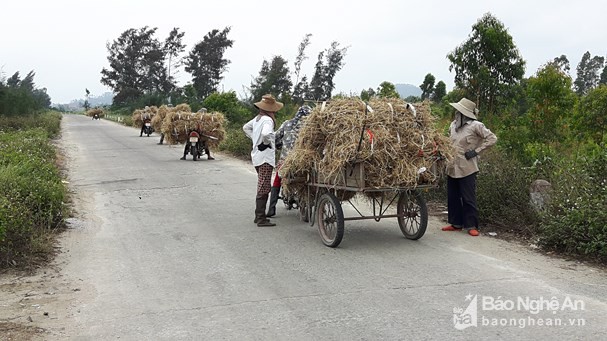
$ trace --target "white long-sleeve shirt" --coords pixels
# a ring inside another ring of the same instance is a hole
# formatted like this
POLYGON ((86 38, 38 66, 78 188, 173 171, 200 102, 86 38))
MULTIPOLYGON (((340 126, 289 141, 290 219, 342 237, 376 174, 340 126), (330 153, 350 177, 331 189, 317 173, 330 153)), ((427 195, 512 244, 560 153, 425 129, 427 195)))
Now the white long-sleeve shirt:
POLYGON ((275 167, 275 145, 274 122, 269 116, 257 116, 248 122, 243 126, 243 130, 248 137, 251 138, 253 144, 251 154, 252 163, 254 167, 267 163, 274 167, 275 167), (258 150, 257 146, 263 143, 272 145, 263 151, 258 150))

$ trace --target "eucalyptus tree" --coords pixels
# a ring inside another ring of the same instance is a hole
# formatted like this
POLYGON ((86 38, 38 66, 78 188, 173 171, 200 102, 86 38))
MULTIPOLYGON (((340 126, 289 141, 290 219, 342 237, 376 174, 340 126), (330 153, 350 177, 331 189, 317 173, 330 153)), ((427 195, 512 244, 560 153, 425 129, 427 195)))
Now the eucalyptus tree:
POLYGON ((212 93, 216 91, 220 82, 223 78, 223 73, 226 71, 230 61, 224 57, 226 50, 232 46, 234 41, 228 38, 228 34, 230 33, 231 27, 226 27, 222 30, 214 29, 205 35, 202 41, 198 42, 189 53, 184 62, 186 71, 192 75, 192 83, 197 92, 199 99, 203 99, 212 93))
POLYGON ((577 67, 577 76, 574 85, 576 93, 581 96, 587 94, 591 90, 597 87, 601 79, 600 71, 603 71, 605 58, 601 56, 594 56, 593 58, 588 50, 583 56, 577 67))
POLYGON ((511 87, 520 82, 524 75, 525 69, 525 62, 504 24, 491 14, 486 12, 472 27, 472 31, 467 39, 446 56, 450 62, 449 71, 455 71, 455 83, 456 87, 465 91, 465 96, 476 102, 483 111, 491 113, 497 112, 500 103, 506 99, 511 87))
POLYGON ((156 29, 146 26, 139 29, 129 29, 125 31, 113 42, 107 44, 109 68, 103 68, 101 72, 101 83, 111 88, 115 94, 114 99, 114 104, 124 104, 131 102, 148 93, 167 93, 170 87, 165 64, 165 54, 161 42, 155 38, 156 29))

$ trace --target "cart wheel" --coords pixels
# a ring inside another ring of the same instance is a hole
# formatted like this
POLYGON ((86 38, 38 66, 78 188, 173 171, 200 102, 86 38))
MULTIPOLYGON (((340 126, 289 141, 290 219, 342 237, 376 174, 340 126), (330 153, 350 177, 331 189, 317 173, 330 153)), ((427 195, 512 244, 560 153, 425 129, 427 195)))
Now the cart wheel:
POLYGON ((398 221, 401 231, 407 239, 416 240, 422 237, 425 233, 428 221, 428 213, 425 200, 419 191, 406 191, 401 193, 399 199, 397 207, 398 221))
POLYGON ((316 211, 319 231, 322 242, 327 246, 332 247, 337 247, 340 243, 343 237, 344 231, 344 216, 341 204, 335 196, 331 193, 327 192, 322 195, 318 201, 316 211))

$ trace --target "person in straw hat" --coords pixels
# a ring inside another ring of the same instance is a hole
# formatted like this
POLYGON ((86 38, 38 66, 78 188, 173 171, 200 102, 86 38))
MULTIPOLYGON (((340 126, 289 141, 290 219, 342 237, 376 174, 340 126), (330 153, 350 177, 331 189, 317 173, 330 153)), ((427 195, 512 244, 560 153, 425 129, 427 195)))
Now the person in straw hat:
POLYGON ((455 153, 453 160, 447 167, 448 207, 448 221, 450 225, 443 227, 442 231, 454 231, 467 230, 469 235, 478 237, 478 212, 476 200, 476 178, 479 171, 478 164, 478 155, 484 150, 494 145, 498 138, 482 123, 477 120, 478 110, 475 103, 463 97, 459 102, 449 104, 456 109, 455 116, 449 128, 451 140, 454 147, 455 153))
POLYGON ((268 94, 262 96, 262 100, 253 104, 259 110, 258 115, 243 126, 244 133, 252 140, 252 145, 251 158, 258 175, 255 215, 254 223, 258 226, 276 226, 266 217, 266 207, 271 187, 271 178, 275 162, 275 136, 274 132, 275 124, 275 113, 283 107, 283 103, 278 102, 272 95, 268 94))

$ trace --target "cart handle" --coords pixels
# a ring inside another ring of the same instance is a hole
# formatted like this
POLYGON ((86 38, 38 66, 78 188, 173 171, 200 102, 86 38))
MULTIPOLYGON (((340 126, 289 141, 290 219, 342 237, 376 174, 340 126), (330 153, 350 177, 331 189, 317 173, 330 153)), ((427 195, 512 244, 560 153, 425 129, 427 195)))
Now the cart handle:
MULTIPOLYGON (((356 156, 357 156, 360 150, 360 149, 366 128, 366 117, 368 112, 373 112, 373 110, 369 105, 367 102, 363 102, 365 110, 364 114, 363 125, 362 127, 358 145, 356 151, 356 156)), ((353 163, 351 169, 349 176, 352 176, 354 169, 353 163)), ((354 158, 357 159, 357 157, 354 158)))

